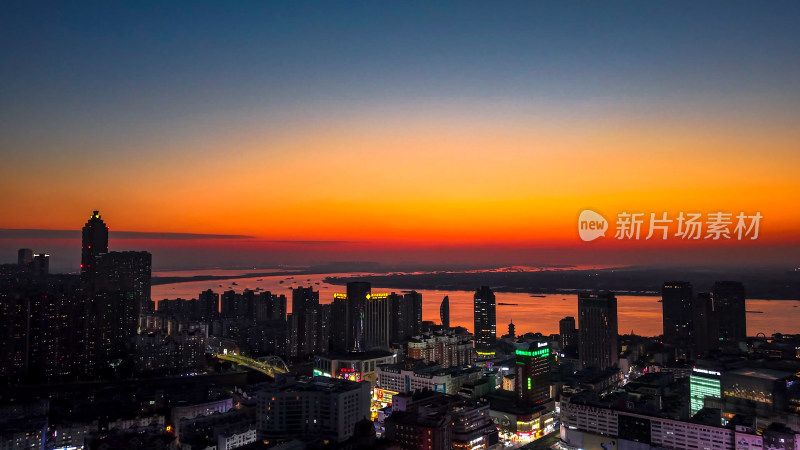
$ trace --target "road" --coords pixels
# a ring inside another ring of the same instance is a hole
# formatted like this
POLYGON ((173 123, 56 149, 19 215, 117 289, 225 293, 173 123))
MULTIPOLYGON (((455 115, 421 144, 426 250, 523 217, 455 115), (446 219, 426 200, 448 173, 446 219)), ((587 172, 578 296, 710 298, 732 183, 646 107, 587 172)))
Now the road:
POLYGON ((273 377, 277 374, 286 373, 286 368, 263 361, 259 361, 242 355, 222 354, 215 354, 215 357, 221 360, 228 361, 238 364, 263 373, 273 377))

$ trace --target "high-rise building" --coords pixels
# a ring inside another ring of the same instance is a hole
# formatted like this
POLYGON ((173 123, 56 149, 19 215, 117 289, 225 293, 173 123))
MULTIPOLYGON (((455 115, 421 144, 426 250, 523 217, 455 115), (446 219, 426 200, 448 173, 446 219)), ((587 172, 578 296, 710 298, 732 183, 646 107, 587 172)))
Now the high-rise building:
POLYGON ((617 300, 613 293, 605 291, 597 291, 593 292, 580 293, 578 297, 578 314, 579 356, 583 367, 592 367, 601 370, 617 365, 619 356, 618 337, 617 300))
POLYGON ((662 287, 662 307, 663 333, 665 340, 671 343, 686 345, 692 338, 693 327, 692 322, 693 311, 692 313, 693 292, 691 283, 683 281, 670 281, 664 283, 662 287))
POLYGON ((87 222, 82 231, 81 279, 86 283, 91 283, 96 273, 96 260, 98 256, 108 252, 108 228, 102 219, 98 211, 93 211, 92 215, 87 222))
POLYGON ((364 318, 367 299, 371 292, 371 285, 367 282, 348 282, 346 288, 347 292, 346 313, 346 337, 345 346, 348 351, 364 351, 364 318))
POLYGON ((719 319, 714 309, 714 302, 711 294, 707 293, 700 293, 692 300, 692 339, 690 342, 690 346, 693 356, 698 356, 708 351, 719 347, 719 319))
POLYGON ((396 342, 405 341, 421 333, 422 313, 422 295, 415 291, 411 291, 402 295, 393 293, 389 297, 389 305, 391 312, 392 324, 391 341, 396 342))
POLYGON ((405 308, 407 309, 410 320, 408 324, 408 331, 411 336, 415 336, 420 334, 422 329, 422 294, 415 291, 404 293, 403 297, 405 304, 405 308))
POLYGON ((364 328, 364 332, 365 350, 380 349, 388 349, 390 343, 392 324, 392 319, 390 313, 390 303, 389 294, 381 293, 371 293, 368 298, 365 305, 364 328))
POLYGON ((303 439, 316 439, 340 442, 347 440, 353 433, 356 423, 370 417, 370 396, 371 386, 369 382, 360 382, 324 377, 315 377, 311 379, 286 379, 267 386, 258 393, 257 426, 260 435, 269 440, 295 439, 299 437, 303 439))
POLYGON ((18 250, 18 265, 23 266, 30 264, 33 260, 33 253, 32 249, 23 248, 18 250))
POLYGON ((559 332, 562 349, 569 347, 576 346, 578 343, 578 336, 576 326, 575 317, 569 316, 559 320, 559 332))
POLYGON ((151 273, 152 259, 150 252, 125 251, 123 252, 109 252, 97 256, 93 283, 95 287, 93 298, 94 327, 101 360, 105 358, 117 357, 133 347, 138 328, 139 316, 146 312, 147 305, 151 299, 151 273))
POLYGON ((39 277, 46 277, 49 273, 49 254, 41 253, 37 253, 39 254, 34 254, 31 263, 29 264, 32 274, 39 277))
POLYGON ((331 349, 331 335, 333 304, 320 305, 320 316, 318 322, 318 329, 317 333, 318 337, 317 348, 317 353, 328 353, 331 349))
POLYGON ((719 369, 711 366, 707 367, 698 364, 694 367, 690 376, 690 414, 693 416, 704 407, 705 398, 708 397, 720 399, 722 394, 721 383, 721 373, 719 369))
POLYGON ((480 354, 488 354, 493 352, 496 336, 496 311, 495 296, 489 286, 481 286, 474 295, 474 327, 475 345, 476 351, 480 354))
POLYGON ((299 287, 292 290, 292 316, 290 340, 291 347, 290 352, 293 356, 300 358, 313 353, 317 347, 317 337, 319 314, 319 292, 313 290, 313 287, 304 288, 299 287))
POLYGON ((517 398, 524 401, 537 404, 547 402, 550 398, 550 368, 551 360, 550 349, 546 343, 540 343, 528 350, 516 349, 515 378, 515 389, 517 398))
POLYGON ((335 293, 333 301, 330 305, 330 310, 329 319, 330 330, 329 334, 330 340, 329 350, 335 352, 340 353, 349 351, 348 342, 348 322, 347 317, 348 299, 346 294, 335 293))
POLYGON ((442 326, 446 329, 450 327, 450 311, 449 296, 445 296, 442 301, 440 307, 440 317, 442 324, 442 326))
POLYGON ((287 299, 285 295, 281 294, 282 295, 273 294, 269 291, 265 291, 260 294, 260 296, 265 305, 265 310, 266 320, 283 321, 287 321, 287 299))
POLYGON ((198 309, 200 319, 207 322, 219 317, 220 296, 209 288, 208 290, 201 292, 198 297, 198 309))
POLYGON ((721 344, 734 344, 741 340, 745 339, 747 335, 746 322, 745 290, 742 283, 734 281, 719 281, 714 284, 712 292, 714 304, 714 311, 718 318, 719 330, 719 339, 721 344))
POLYGON ((463 366, 473 364, 474 349, 471 341, 467 337, 458 335, 452 332, 445 331, 444 333, 436 333, 423 335, 413 338, 408 341, 408 357, 412 359, 419 359, 440 364, 445 368, 453 366, 463 366))

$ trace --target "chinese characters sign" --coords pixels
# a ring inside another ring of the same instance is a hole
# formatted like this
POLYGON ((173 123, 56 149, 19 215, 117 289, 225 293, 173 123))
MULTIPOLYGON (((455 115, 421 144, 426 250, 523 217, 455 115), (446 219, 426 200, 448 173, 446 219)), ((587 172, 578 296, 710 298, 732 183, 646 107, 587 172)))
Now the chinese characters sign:
MULTIPOLYGON (((763 217, 759 211, 752 214, 741 212, 737 214, 724 212, 714 212, 705 214, 680 212, 672 217, 666 212, 657 213, 629 212, 620 212, 616 218, 614 238, 620 240, 645 240, 656 239, 665 240, 669 238, 688 240, 698 240, 702 239, 717 240, 726 239, 743 240, 747 239, 754 240, 758 238, 760 222, 763 217)), ((591 241, 605 235, 610 226, 603 216, 591 210, 584 210, 578 218, 579 234, 582 240, 591 241)))

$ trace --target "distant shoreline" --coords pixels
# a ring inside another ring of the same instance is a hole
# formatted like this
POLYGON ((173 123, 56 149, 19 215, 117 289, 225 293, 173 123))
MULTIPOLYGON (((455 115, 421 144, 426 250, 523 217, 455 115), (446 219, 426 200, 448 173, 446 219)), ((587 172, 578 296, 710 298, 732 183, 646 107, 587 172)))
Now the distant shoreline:
MULTIPOLYGON (((391 288, 401 290, 471 291, 480 285, 490 285, 494 291, 504 293, 518 293, 536 295, 557 295, 572 296, 593 289, 609 290, 621 296, 642 296, 661 297, 660 286, 663 281, 655 282, 651 280, 690 279, 694 277, 665 277, 655 272, 643 278, 623 276, 619 279, 614 279, 621 271, 605 272, 606 279, 593 279, 597 276, 597 271, 591 271, 593 275, 589 276, 582 270, 568 271, 549 271, 507 273, 489 272, 437 272, 417 274, 380 274, 341 276, 330 276, 323 279, 325 283, 333 285, 343 285, 351 281, 367 281, 377 288, 391 288)), ((152 277, 152 286, 195 282, 320 274, 324 274, 329 272, 311 269, 279 272, 248 273, 236 275, 208 275, 163 277, 152 277)), ((783 301, 800 301, 800 298, 791 296, 767 286, 761 286, 758 280, 744 280, 748 299, 783 301)), ((705 277, 709 279, 725 279, 719 276, 705 277)), ((702 282, 710 287, 710 282, 704 279, 702 282)), ((705 291, 696 288, 695 293, 705 291)))

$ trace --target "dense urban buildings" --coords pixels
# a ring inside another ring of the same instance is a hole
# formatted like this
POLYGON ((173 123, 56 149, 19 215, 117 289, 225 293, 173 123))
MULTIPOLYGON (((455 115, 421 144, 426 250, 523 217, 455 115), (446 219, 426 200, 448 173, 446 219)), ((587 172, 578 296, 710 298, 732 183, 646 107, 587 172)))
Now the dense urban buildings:
POLYGON ((558 335, 518 329, 516 316, 509 323, 509 333, 497 340, 495 294, 487 285, 477 289, 472 297, 474 332, 451 324, 449 296, 438 305, 440 324, 423 321, 423 295, 418 291, 375 293, 368 281, 347 281, 346 292, 323 297, 314 285, 291 284, 291 314, 286 295, 259 289, 204 289, 194 298, 152 299, 152 256, 146 251, 109 251, 108 229, 96 211, 84 228, 81 275, 53 275, 48 271, 48 254, 20 249, 16 264, 0 266, 0 348, 6 356, 0 371, 0 443, 7 448, 120 448, 138 444, 160 449, 261 448, 454 448, 487 449, 558 437, 563 450, 601 448, 613 440, 619 448, 672 448, 696 450, 710 440, 712 449, 746 450, 789 449, 800 440, 800 366, 797 362, 800 337, 775 335, 770 338, 746 336, 744 285, 732 281, 714 283, 709 292, 694 293, 689 281, 662 282, 663 336, 618 335, 616 294, 608 291, 578 292, 576 315, 558 320, 558 335), (74 383, 75 393, 58 392, 60 382, 74 383))

